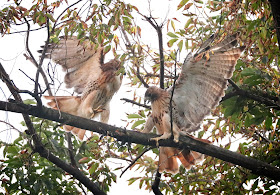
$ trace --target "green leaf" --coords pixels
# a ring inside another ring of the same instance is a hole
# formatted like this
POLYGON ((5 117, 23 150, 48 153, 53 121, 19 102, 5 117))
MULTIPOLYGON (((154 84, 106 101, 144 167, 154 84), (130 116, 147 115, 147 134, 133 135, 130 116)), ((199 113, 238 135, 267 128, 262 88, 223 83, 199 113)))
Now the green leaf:
POLYGON ((35 99, 27 99, 23 101, 25 103, 23 104, 33 105, 31 104, 36 105, 36 101, 33 100, 35 99))
POLYGON ((138 114, 130 114, 126 117, 129 119, 140 118, 142 118, 142 116, 138 114))
POLYGON ((190 20, 189 18, 184 27, 185 29, 188 28, 192 21, 193 21, 191 17, 190 20))
POLYGON ((169 40, 167 44, 168 44, 169 47, 172 47, 173 45, 178 39, 173 39, 169 40))
POLYGON ((15 146, 8 146, 6 152, 9 154, 17 155, 19 151, 19 148, 15 146))
POLYGON ((265 122, 265 125, 266 129, 271 129, 272 125, 272 117, 268 117, 267 115, 265 122))
POLYGON ((256 180, 252 186, 252 188, 250 189, 255 190, 257 188, 258 184, 258 180, 256 180))
POLYGON ((177 10, 181 9, 189 0, 182 0, 177 7, 177 10))
POLYGON ((145 123, 145 120, 139 120, 137 121, 133 124, 131 128, 133 129, 142 124, 145 123))
POLYGON ((109 45, 105 47, 104 51, 104 55, 110 51, 111 49, 111 45, 109 45))
POLYGON ((247 112, 244 124, 246 128, 247 127, 251 126, 252 122, 251 124, 252 116, 248 113, 247 112))
POLYGON ((252 68, 245 68, 241 73, 242 76, 246 76, 255 75, 256 73, 256 69, 252 68))
POLYGON ((189 49, 188 40, 185 40, 185 49, 189 49))
POLYGON ((181 53, 183 45, 183 40, 180 40, 180 41, 178 44, 179 50, 181 53))
POLYGON ((167 35, 173 38, 179 38, 177 35, 171 32, 168 32, 167 35))
POLYGON ((85 33, 84 31, 80 31, 77 36, 77 39, 82 39, 84 37, 85 33))
POLYGON ((133 177, 135 178, 131 178, 127 181, 129 181, 128 185, 130 185, 134 183, 136 181, 142 177, 133 177))
POLYGON ((99 163, 95 163, 90 167, 89 172, 91 175, 96 171, 99 166, 99 163))
POLYGON ((46 16, 53 22, 55 22, 56 21, 51 14, 47 13, 46 16))

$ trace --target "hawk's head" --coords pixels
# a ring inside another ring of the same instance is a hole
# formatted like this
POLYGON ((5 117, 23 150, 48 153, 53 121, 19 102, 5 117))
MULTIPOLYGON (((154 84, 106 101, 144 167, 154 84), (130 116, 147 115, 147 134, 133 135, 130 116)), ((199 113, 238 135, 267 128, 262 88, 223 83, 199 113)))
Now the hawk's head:
POLYGON ((103 72, 108 71, 112 71, 110 70, 117 71, 121 68, 121 63, 120 61, 116 59, 114 59, 110 60, 110 61, 106 63, 101 65, 101 68, 103 72))
POLYGON ((161 94, 163 90, 154 86, 150 87, 146 90, 144 100, 145 103, 148 102, 154 103, 152 102, 156 101, 159 97, 160 99, 161 94))

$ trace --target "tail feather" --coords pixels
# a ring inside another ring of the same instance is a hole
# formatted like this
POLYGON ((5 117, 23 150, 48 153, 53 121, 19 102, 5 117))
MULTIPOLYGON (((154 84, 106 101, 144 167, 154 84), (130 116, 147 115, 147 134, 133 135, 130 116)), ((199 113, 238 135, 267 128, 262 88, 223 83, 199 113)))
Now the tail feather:
POLYGON ((81 103, 81 97, 77 96, 44 96, 45 100, 46 99, 51 101, 47 103, 51 108, 59 110, 63 112, 66 112, 70 114, 77 115, 78 115, 77 111, 81 103))
POLYGON ((174 174, 178 172, 178 163, 175 155, 174 154, 174 148, 168 147, 160 147, 159 160, 159 172, 161 172, 166 171, 174 174))
MULTIPOLYGON (((163 172, 164 171, 175 174, 178 172, 179 168, 178 161, 177 163, 177 158, 181 161, 182 165, 187 169, 189 169, 194 165, 204 159, 204 155, 198 152, 193 151, 185 149, 186 150, 179 150, 175 148, 167 147, 160 147, 159 158, 159 172, 163 172)), ((210 143, 210 141, 203 139, 195 138, 201 141, 206 143, 210 143)))
MULTIPOLYGON (((51 108, 64 112, 75 115, 79 116, 78 110, 81 102, 81 98, 78 96, 44 96, 45 98, 46 99, 51 101, 47 103, 51 108)), ((63 129, 66 131, 70 132, 70 131, 75 135, 82 141, 85 134, 86 130, 67 125, 63 125, 63 129)))

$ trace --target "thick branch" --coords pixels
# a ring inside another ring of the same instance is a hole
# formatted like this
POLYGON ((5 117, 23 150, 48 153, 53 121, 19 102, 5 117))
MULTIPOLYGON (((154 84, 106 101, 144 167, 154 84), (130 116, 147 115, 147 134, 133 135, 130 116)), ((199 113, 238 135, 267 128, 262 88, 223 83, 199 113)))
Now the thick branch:
POLYGON ((161 176, 161 174, 157 171, 155 178, 155 179, 152 185, 152 189, 155 195, 163 195, 159 189, 160 180, 161 176))
MULTIPOLYGON (((31 135, 34 145, 31 145, 32 148, 34 152, 38 152, 40 156, 45 158, 67 172, 72 175, 82 183, 92 192, 95 194, 105 195, 105 193, 95 184, 81 172, 77 169, 74 168, 60 159, 55 156, 48 150, 44 147, 39 136, 38 135, 28 114, 28 112, 21 112, 28 129, 27 134, 31 135)), ((1 63, 0 64, 0 78, 7 86, 14 97, 18 103, 19 104, 24 105, 21 97, 18 93, 17 91, 18 91, 17 87, 11 82, 9 77, 5 70, 4 69, 1 63)), ((37 108, 37 112, 41 112, 42 106, 38 106, 40 107, 35 107, 37 108)))
POLYGON ((280 7, 279 0, 269 0, 271 7, 271 9, 275 25, 276 32, 278 41, 278 46, 280 51, 280 15, 279 11, 280 7))
POLYGON ((267 94, 256 94, 250 91, 244 90, 239 87, 231 80, 229 80, 229 83, 233 86, 234 90, 234 91, 227 94, 223 97, 222 101, 226 101, 225 100, 237 95, 239 95, 246 98, 256 101, 272 108, 277 109, 275 110, 280 110, 279 98, 278 97, 270 96, 267 94))
MULTIPOLYGON (((0 110, 2 110, 20 113, 24 113, 32 115, 38 117, 54 121, 84 129, 88 129, 88 130, 113 137, 124 142, 135 143, 139 144, 152 146, 156 146, 156 142, 150 139, 156 137, 159 135, 151 134, 147 134, 135 131, 128 130, 99 122, 72 115, 55 110, 44 107, 40 108, 33 106, 20 103, 12 103, 0 101, 0 110)), ((211 156, 215 157, 220 159, 234 164, 239 165, 250 170, 257 175, 263 175, 269 177, 278 181, 280 181, 280 169, 272 166, 264 162, 248 157, 242 155, 213 145, 201 142, 192 138, 188 136, 180 136, 180 141, 181 142, 177 143, 170 139, 166 140, 159 140, 159 146, 173 147, 181 149, 189 149, 211 156)))
POLYGON ((92 192, 96 195, 105 195, 105 193, 99 189, 99 187, 93 183, 90 179, 83 174, 77 169, 66 163, 52 154, 51 152, 47 150, 43 147, 39 147, 41 148, 36 148, 36 153, 37 151, 40 155, 41 156, 47 159, 65 171, 72 175, 78 180, 92 192))

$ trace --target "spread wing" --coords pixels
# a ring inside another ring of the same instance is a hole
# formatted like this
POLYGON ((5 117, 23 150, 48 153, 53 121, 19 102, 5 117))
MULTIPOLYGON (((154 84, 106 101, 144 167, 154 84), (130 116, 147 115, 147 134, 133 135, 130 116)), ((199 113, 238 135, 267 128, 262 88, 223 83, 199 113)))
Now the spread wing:
MULTIPOLYGON (((215 108, 224 95, 224 91, 227 87, 227 81, 232 75, 237 61, 245 47, 236 47, 238 34, 233 35, 228 37, 223 41, 212 47, 208 46, 211 44, 212 40, 207 40, 208 44, 203 44, 203 48, 200 48, 198 53, 193 56, 190 53, 185 60, 182 69, 182 71, 176 83, 173 96, 173 100, 175 104, 176 115, 176 119, 179 127, 184 129, 189 132, 197 130, 204 117, 210 113, 211 109, 215 108)), ((172 89, 170 87, 169 92, 171 93, 172 89)), ((209 38, 213 39, 213 37, 209 38)))
MULTIPOLYGON (((86 84, 90 81, 97 80, 102 73, 101 66, 103 63, 103 48, 101 47, 96 48, 96 46, 88 40, 81 42, 76 37, 61 37, 59 43, 54 43, 50 44, 46 53, 46 57, 51 59, 55 62, 63 67, 63 69, 66 73, 64 80, 67 88, 71 88, 74 87, 74 91, 80 94, 85 90, 86 84)), ((42 53, 42 50, 38 51, 42 53)))
MULTIPOLYGON (((108 122, 110 111, 109 104, 111 99, 114 94, 120 88, 121 82, 120 76, 116 75, 116 74, 120 67, 120 63, 117 59, 113 59, 104 64, 103 48, 95 45, 88 40, 81 42, 75 37, 61 37, 59 43, 55 44, 54 43, 49 45, 46 53, 46 57, 51 59, 58 64, 61 65, 66 74, 64 80, 67 88, 74 88, 74 91, 83 95, 79 96, 45 96, 45 98, 49 100, 48 105, 55 109, 58 109, 64 112, 88 118, 92 118, 98 116, 100 113, 100 120, 105 123, 108 122)), ((77 135, 82 140, 85 134, 85 130, 70 126, 64 124, 64 129, 77 135)), ((38 52, 42 52, 42 50, 38 52)))

